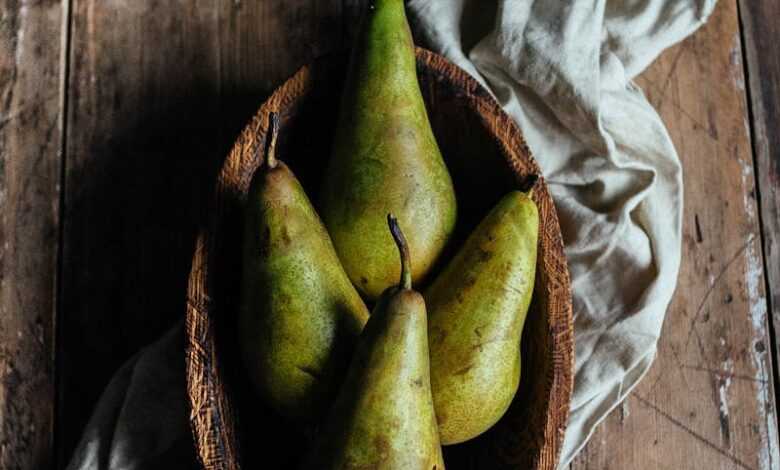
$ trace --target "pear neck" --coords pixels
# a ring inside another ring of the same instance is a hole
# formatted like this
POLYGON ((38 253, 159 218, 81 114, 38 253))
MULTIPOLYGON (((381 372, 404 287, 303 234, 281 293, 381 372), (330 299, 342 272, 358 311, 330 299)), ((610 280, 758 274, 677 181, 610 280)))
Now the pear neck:
POLYGON ((279 118, 277 112, 271 112, 269 115, 269 123, 266 135, 265 152, 264 151, 265 160, 265 164, 268 169, 272 169, 276 168, 278 161, 276 157, 276 147, 279 129, 279 118))
POLYGON ((406 290, 412 290, 412 279, 410 253, 409 252, 408 244, 396 218, 392 214, 388 214, 387 218, 392 237, 398 248, 401 261, 401 274, 399 284, 399 288, 406 290))

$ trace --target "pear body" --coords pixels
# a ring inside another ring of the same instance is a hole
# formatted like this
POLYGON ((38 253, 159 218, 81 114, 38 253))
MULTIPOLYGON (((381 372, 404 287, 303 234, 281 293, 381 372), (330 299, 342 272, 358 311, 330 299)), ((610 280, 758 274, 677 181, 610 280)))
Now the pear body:
POLYGON ((429 340, 431 352, 431 383, 442 445, 459 443, 475 437, 493 426, 506 412, 518 388, 521 369, 520 347, 522 330, 531 300, 534 284, 539 223, 537 207, 527 194, 515 191, 505 196, 481 222, 455 256, 424 293, 429 315, 429 340))
POLYGON ((320 205, 320 211, 347 273, 360 292, 373 301, 387 288, 395 284, 400 272, 392 239, 386 228, 384 214, 394 213, 402 225, 416 229, 407 236, 414 265, 413 278, 417 283, 427 273, 443 249, 453 230, 456 218, 456 201, 452 182, 433 134, 417 79, 414 46, 405 13, 403 0, 374 0, 374 6, 365 15, 353 51, 342 99, 332 155, 324 176, 320 205))
POLYGON ((376 470, 443 470, 444 468, 430 386, 428 345, 425 304, 422 295, 411 290, 392 288, 379 299, 359 341, 347 376, 332 410, 302 469, 345 470, 371 469, 376 470))
POLYGON ((345 375, 355 343, 368 317, 368 310, 342 268, 327 232, 297 179, 284 163, 277 162, 275 168, 259 168, 250 186, 245 213, 243 271, 239 320, 239 341, 245 364, 253 385, 271 407, 283 416, 302 422, 317 420, 330 405, 345 375))

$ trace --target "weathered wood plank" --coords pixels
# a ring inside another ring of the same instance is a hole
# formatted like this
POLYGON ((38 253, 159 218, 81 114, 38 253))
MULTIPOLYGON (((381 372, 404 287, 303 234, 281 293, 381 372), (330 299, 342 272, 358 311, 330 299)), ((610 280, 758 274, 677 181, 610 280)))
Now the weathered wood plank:
POLYGON ((683 261, 677 291, 667 315, 655 365, 625 403, 602 424, 582 454, 572 463, 572 469, 686 468, 771 470, 780 468, 766 306, 752 156, 748 125, 736 0, 722 0, 707 25, 688 40, 668 51, 638 80, 668 126, 683 163, 685 187, 683 261))
POLYGON ((764 251, 769 303, 774 332, 775 388, 779 388, 777 368, 780 363, 780 350, 777 343, 777 336, 780 332, 780 53, 776 50, 780 39, 780 3, 774 0, 739 0, 739 6, 747 68, 748 84, 751 107, 753 146, 755 157, 764 251))
POLYGON ((217 171, 238 132, 271 90, 311 58, 344 45, 341 0, 311 2, 303 0, 179 0, 164 2, 129 0, 73 0, 71 78, 68 91, 66 192, 63 249, 62 346, 62 394, 59 421, 60 451, 67 461, 101 392, 118 366, 143 345, 152 341, 184 314, 184 300, 196 229, 202 222, 217 171))
POLYGON ((61 141, 60 62, 63 7, 61 0, 30 2, 0 0, 0 469, 46 469, 52 464, 54 401, 54 327, 58 237, 58 215, 61 141))

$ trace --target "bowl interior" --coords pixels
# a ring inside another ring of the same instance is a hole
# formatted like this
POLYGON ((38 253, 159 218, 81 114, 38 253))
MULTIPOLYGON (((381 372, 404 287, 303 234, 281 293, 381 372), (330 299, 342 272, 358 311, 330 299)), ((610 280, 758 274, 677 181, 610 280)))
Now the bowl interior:
MULTIPOLYGON (((262 157, 254 151, 264 143, 264 125, 268 110, 279 111, 281 119, 278 154, 298 176, 312 201, 317 202, 321 176, 330 153, 346 64, 345 56, 335 56, 320 60, 301 71, 306 76, 272 97, 238 140, 220 177, 207 266, 210 282, 208 316, 214 331, 213 347, 219 352, 209 355, 219 362, 221 380, 198 385, 215 389, 204 392, 219 394, 233 411, 220 419, 216 429, 204 430, 202 422, 193 419, 195 435, 208 432, 217 447, 232 439, 236 442, 242 468, 294 468, 310 437, 298 433, 262 405, 252 392, 243 370, 236 346, 235 318, 240 283, 241 211, 249 182, 262 157)), ((534 194, 540 209, 542 227, 535 294, 522 339, 522 376, 520 389, 509 411, 494 428, 471 442, 444 448, 447 469, 522 468, 554 468, 567 411, 571 382, 571 320, 568 281, 558 223, 550 197, 542 180, 534 194)), ((453 179, 459 206, 459 217, 455 235, 448 249, 450 253, 458 248, 468 234, 503 195, 517 186, 527 174, 539 171, 516 127, 482 88, 461 71, 434 54, 422 50, 417 52, 419 78, 432 126, 453 179)))

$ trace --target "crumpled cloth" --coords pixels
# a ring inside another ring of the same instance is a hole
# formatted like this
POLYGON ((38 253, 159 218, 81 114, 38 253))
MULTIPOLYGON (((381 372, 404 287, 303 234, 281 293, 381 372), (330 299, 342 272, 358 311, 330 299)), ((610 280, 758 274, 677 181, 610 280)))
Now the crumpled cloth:
POLYGON ((680 162, 663 122, 633 80, 667 47, 683 39, 702 25, 715 6, 715 0, 501 0, 492 3, 484 0, 410 0, 417 32, 435 49, 466 70, 490 90, 505 110, 518 122, 532 152, 541 167, 555 201, 561 225, 572 282, 575 341, 575 379, 570 418, 558 467, 565 468, 587 441, 598 423, 627 396, 652 365, 665 313, 675 288, 681 258, 682 174, 680 162))
MULTIPOLYGON (((552 192, 559 215, 572 281, 576 347, 575 379, 570 418, 559 465, 564 469, 586 442, 599 422, 627 396, 653 363, 664 316, 676 284, 681 256, 682 176, 678 155, 660 118, 633 80, 667 47, 683 39, 702 25, 714 8, 714 0, 411 0, 407 6, 417 38, 467 71, 483 84, 520 126, 552 192)), ((187 468, 193 457, 185 457, 191 443, 186 415, 182 328, 181 324, 155 344, 140 352, 119 371, 102 397, 68 468, 72 470, 171 468, 187 468)))

